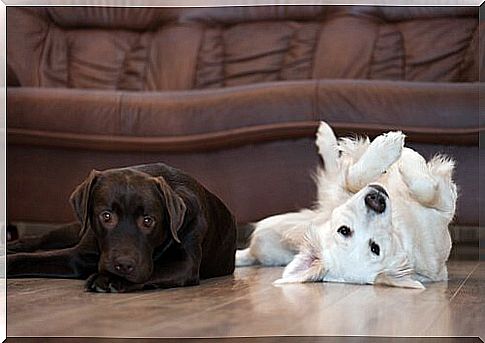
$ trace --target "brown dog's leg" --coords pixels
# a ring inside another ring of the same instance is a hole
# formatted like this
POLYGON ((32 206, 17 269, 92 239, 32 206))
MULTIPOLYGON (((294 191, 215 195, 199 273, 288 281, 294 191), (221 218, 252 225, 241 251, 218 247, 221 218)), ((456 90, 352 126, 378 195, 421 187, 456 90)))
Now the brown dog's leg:
POLYGON ((79 250, 76 247, 64 249, 34 253, 18 253, 7 256, 7 277, 49 277, 72 278, 85 278, 96 271, 97 263, 97 256, 91 256, 79 254, 79 250))
POLYGON ((199 276, 199 267, 191 261, 186 261, 173 262, 169 265, 162 266, 164 265, 157 266, 150 280, 144 284, 148 288, 168 288, 185 286, 198 285, 200 281, 199 276))
POLYGON ((91 234, 86 234, 78 245, 70 248, 48 251, 32 253, 18 253, 7 256, 7 277, 50 277, 73 278, 86 278, 97 270, 97 265, 99 258, 99 254, 94 243, 95 243, 91 234))
POLYGON ((154 261, 154 270, 149 281, 144 283, 145 288, 170 288, 194 285, 198 285, 200 281, 200 267, 202 260, 202 248, 197 238, 192 235, 187 235, 182 246, 178 246, 174 249, 167 251, 167 254, 163 254, 158 260, 154 261))
POLYGON ((80 240, 79 232, 81 227, 80 223, 77 222, 73 223, 67 224, 58 228, 43 235, 34 235, 23 237, 11 242, 7 242, 7 254, 22 252, 33 252, 37 250, 46 250, 61 249, 75 246, 80 240))

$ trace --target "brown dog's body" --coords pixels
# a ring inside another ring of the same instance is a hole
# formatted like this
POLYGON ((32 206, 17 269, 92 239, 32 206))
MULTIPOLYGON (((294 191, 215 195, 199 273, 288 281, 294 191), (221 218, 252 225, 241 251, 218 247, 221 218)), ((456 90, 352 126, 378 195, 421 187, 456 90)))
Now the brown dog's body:
MULTIPOLYGON (((7 256, 7 276, 12 277, 44 277, 87 278, 86 289, 91 291, 110 292, 124 292, 147 288, 165 288, 198 284, 201 279, 231 274, 234 270, 234 259, 236 247, 236 224, 233 216, 223 203, 194 179, 174 168, 161 163, 109 170, 101 172, 93 171, 85 181, 77 187, 71 197, 71 202, 81 224, 79 242, 72 247, 32 253, 19 252, 7 256)), ((63 235, 76 229, 72 225, 68 230, 64 229, 63 235)), ((49 242, 42 241, 47 247, 49 242)))

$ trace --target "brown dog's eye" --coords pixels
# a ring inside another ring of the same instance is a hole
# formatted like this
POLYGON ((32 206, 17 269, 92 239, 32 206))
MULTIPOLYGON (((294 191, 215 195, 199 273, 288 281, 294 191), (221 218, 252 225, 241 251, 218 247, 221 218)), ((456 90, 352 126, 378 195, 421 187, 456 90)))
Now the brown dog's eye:
POLYGON ((351 229, 346 226, 342 226, 336 231, 340 234, 345 237, 351 236, 352 232, 351 229))
POLYGON ((112 212, 108 211, 104 211, 99 214, 99 219, 101 223, 105 228, 112 229, 116 227, 118 223, 118 218, 116 214, 112 212))
POLYGON ((112 214, 108 211, 103 211, 105 212, 102 212, 100 216, 102 221, 105 223, 107 223, 111 222, 112 218, 112 214))
POLYGON ((151 228, 154 225, 155 221, 152 217, 148 216, 144 216, 143 219, 143 226, 147 228, 151 228))

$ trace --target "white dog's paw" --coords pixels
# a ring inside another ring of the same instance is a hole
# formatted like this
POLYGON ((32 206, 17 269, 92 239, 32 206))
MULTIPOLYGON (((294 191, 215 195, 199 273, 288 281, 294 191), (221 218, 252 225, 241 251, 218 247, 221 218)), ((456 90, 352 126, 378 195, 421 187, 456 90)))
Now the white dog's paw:
POLYGON ((356 163, 349 168, 346 181, 346 188, 353 193, 357 192, 371 182, 374 182, 400 158, 404 145, 405 135, 399 131, 385 133, 375 138, 371 143, 365 152, 356 163))
POLYGON ((382 165, 389 167, 393 164, 400 158, 404 145, 405 135, 400 131, 391 131, 375 138, 372 142, 369 148, 374 150, 375 153, 379 155, 379 159, 382 165))
POLYGON ((332 172, 336 171, 337 167, 338 152, 338 146, 337 139, 331 127, 325 122, 321 121, 317 132, 316 139, 316 143, 319 153, 323 160, 325 164, 325 168, 326 172, 332 172))
POLYGON ((332 129, 326 122, 322 121, 321 121, 319 125, 316 137, 316 144, 319 149, 319 151, 324 150, 329 147, 335 146, 337 142, 336 137, 332 129))
POLYGON ((236 267, 249 266, 255 264, 256 264, 257 260, 251 253, 249 248, 242 250, 237 250, 236 252, 235 259, 235 263, 236 267))
POLYGON ((427 165, 426 161, 420 154, 413 150, 409 148, 405 148, 402 153, 400 161, 398 163, 398 167, 400 172, 403 177, 404 181, 407 183, 411 182, 418 178, 424 178, 428 180, 432 178, 431 174, 427 165))
POLYGON ((401 174, 403 182, 406 184, 409 192, 417 201, 426 206, 430 206, 437 200, 439 184, 437 180, 431 174, 424 158, 417 152, 409 148, 405 148, 402 153, 402 158, 398 163, 399 171, 401 174))

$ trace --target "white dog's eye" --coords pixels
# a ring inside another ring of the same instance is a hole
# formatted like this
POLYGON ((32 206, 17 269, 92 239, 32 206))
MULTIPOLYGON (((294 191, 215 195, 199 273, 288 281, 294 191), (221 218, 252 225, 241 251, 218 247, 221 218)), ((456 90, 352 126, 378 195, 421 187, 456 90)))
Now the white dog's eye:
POLYGON ((345 237, 348 237, 352 235, 352 233, 351 229, 346 226, 342 226, 336 231, 340 234, 345 237))
POLYGON ((369 244, 372 254, 373 253, 378 256, 380 255, 380 249, 379 245, 374 242, 375 241, 370 241, 369 244))

